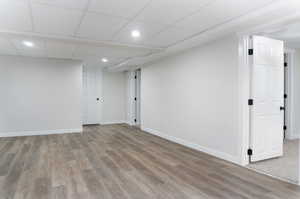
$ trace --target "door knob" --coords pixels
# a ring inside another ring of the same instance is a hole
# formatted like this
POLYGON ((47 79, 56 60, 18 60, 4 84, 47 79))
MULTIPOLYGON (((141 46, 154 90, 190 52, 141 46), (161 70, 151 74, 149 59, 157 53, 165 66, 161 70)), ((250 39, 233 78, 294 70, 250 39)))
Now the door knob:
POLYGON ((281 106, 280 109, 281 111, 286 109, 284 108, 286 107, 281 106))

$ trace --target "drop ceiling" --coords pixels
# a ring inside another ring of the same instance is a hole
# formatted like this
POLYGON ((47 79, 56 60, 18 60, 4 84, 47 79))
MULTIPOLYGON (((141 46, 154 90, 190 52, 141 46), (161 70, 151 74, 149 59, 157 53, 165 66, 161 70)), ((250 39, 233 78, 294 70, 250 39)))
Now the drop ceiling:
POLYGON ((0 0, 0 55, 13 55, 67 59, 76 59, 84 61, 85 63, 107 67, 121 65, 135 59, 139 60, 147 57, 147 61, 151 61, 151 57, 161 54, 183 42, 200 35, 205 31, 230 22, 274 3, 281 0, 0 0), (141 38, 133 39, 130 34, 132 30, 140 30, 141 38), (25 40, 31 41, 35 44, 33 48, 29 48, 21 44, 25 40), (103 57, 107 58, 110 62, 100 63, 103 57))

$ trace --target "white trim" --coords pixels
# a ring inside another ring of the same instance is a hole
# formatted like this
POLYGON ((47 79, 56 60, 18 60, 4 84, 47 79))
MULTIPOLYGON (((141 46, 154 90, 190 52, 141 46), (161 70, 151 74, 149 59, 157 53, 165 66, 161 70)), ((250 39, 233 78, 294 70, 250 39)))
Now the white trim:
POLYGON ((176 137, 165 134, 153 129, 147 128, 142 127, 142 130, 146 132, 157 136, 173 142, 180 144, 189 148, 195 149, 195 150, 203 152, 221 159, 226 160, 233 163, 241 165, 240 164, 239 158, 223 152, 218 151, 205 147, 199 145, 176 137))
POLYGON ((135 71, 128 71, 127 74, 127 118, 129 125, 134 125, 135 113, 135 103, 134 99, 135 95, 135 80, 134 75, 135 77, 135 71))
POLYGON ((135 80, 135 93, 134 91, 135 95, 136 99, 137 99, 134 104, 135 104, 135 110, 134 119, 136 119, 135 125, 140 125, 141 121, 141 70, 139 69, 138 68, 135 72, 136 79, 135 80))
POLYGON ((297 139, 299 136, 295 133, 296 129, 295 124, 295 116, 294 109, 295 105, 294 98, 295 91, 294 78, 293 73, 294 75, 294 54, 295 50, 291 49, 285 49, 285 53, 287 53, 288 73, 288 83, 287 90, 288 88, 287 94, 288 92, 287 109, 288 114, 287 117, 287 128, 288 126, 286 133, 287 139, 297 139))
POLYGON ((244 36, 240 36, 239 39, 239 65, 238 74, 239 86, 238 90, 239 94, 239 104, 238 102, 239 110, 239 122, 238 120, 239 125, 238 126, 240 134, 241 149, 240 150, 242 155, 240 161, 241 165, 245 166, 250 163, 249 162, 247 151, 249 147, 250 125, 249 120, 250 122, 250 111, 247 102, 250 97, 250 68, 248 56, 248 49, 250 48, 249 43, 250 45, 250 36, 246 35, 244 36))
POLYGON ((99 123, 102 125, 117 124, 130 124, 128 125, 132 124, 128 121, 122 120, 117 120, 115 121, 107 121, 99 123))
POLYGON ((131 126, 135 126, 135 123, 133 123, 129 121, 125 122, 125 123, 131 126))
POLYGON ((140 125, 140 106, 141 100, 140 93, 141 73, 139 69, 138 69, 134 71, 129 71, 127 74, 127 120, 129 120, 129 125, 140 125), (137 78, 134 77, 136 76, 137 78), (136 97, 136 101, 135 99, 136 97), (135 121, 136 119, 136 123, 135 121))
POLYGON ((6 132, 0 132, 0 137, 11 137, 28 136, 45 135, 59 134, 76 133, 82 133, 83 128, 79 128, 77 129, 65 129, 51 130, 33 131, 24 131, 6 132))

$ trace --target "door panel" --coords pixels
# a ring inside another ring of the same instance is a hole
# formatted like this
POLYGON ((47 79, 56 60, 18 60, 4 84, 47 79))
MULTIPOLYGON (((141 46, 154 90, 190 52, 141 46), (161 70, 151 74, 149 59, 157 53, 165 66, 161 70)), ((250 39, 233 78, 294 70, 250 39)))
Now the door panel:
POLYGON ((99 124, 100 117, 100 113, 99 106, 100 108, 99 87, 99 77, 98 72, 96 68, 88 67, 84 67, 83 72, 83 124, 87 125, 88 124, 99 124), (99 100, 96 99, 99 98, 99 100))
POLYGON ((283 136, 284 112, 280 110, 280 107, 284 105, 283 97, 284 95, 284 62, 283 64, 284 53, 283 42, 281 41, 259 36, 253 36, 253 46, 254 52, 253 56, 252 77, 251 95, 254 100, 254 105, 251 109, 251 123, 250 144, 254 154, 251 157, 251 161, 258 161, 271 158, 278 157, 283 155, 283 136))

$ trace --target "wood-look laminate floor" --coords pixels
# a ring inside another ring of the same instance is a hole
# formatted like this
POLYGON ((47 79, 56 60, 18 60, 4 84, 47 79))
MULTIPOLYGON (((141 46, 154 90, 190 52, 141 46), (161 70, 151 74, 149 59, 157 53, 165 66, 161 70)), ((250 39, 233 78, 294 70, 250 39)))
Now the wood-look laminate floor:
POLYGON ((83 134, 73 134, 8 138, 0 138, 0 199, 7 199, 145 199, 255 199, 300 199, 300 190, 298 186, 279 181, 207 155, 170 142, 143 132, 127 125, 85 126, 83 134))

